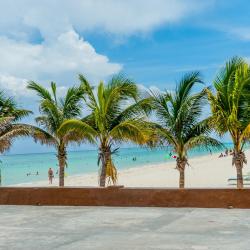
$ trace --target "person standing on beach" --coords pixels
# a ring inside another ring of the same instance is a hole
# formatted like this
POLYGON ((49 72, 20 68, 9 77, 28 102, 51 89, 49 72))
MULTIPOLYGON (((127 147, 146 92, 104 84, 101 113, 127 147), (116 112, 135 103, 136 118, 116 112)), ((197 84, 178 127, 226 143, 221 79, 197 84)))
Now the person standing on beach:
POLYGON ((48 172, 49 184, 52 184, 52 179, 53 181, 54 176, 52 168, 49 168, 48 172))

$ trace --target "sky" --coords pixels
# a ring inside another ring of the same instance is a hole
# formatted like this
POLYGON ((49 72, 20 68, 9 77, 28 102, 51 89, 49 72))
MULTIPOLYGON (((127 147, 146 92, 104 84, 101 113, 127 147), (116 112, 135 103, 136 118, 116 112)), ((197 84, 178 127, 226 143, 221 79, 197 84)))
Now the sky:
MULTIPOLYGON (((246 0, 128 0, 47 0, 40 1, 27 0, 0 0, 0 89, 14 97, 22 107, 35 111, 33 115, 23 121, 34 124, 34 118, 38 113, 38 100, 31 91, 26 89, 27 81, 32 80, 48 86, 52 80, 58 84, 60 93, 64 93, 66 88, 79 83, 77 77, 79 73, 84 74, 94 85, 101 80, 107 80, 114 74, 122 72, 139 84, 143 85, 147 88, 157 87, 162 90, 166 89, 170 90, 175 88, 175 84, 185 73, 196 70, 201 71, 203 78, 207 85, 211 85, 216 74, 222 65, 230 58, 236 55, 241 56, 250 61, 250 2, 246 0)), ((36 144, 30 139, 18 139, 9 153, 47 152, 53 149, 36 144)), ((82 148, 91 147, 85 144, 82 148)))

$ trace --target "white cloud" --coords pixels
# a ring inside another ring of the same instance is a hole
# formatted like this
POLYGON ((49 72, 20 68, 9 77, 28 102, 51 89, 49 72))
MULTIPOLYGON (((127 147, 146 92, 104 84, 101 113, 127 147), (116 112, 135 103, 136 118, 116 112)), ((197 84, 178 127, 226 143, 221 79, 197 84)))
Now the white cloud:
POLYGON ((143 96, 147 96, 153 94, 151 93, 156 93, 163 94, 168 90, 162 90, 158 88, 158 87, 154 85, 150 85, 149 87, 144 86, 146 85, 141 84, 137 84, 139 90, 142 94, 143 96))
POLYGON ((1 17, 0 28, 0 87, 12 92, 15 95, 19 94, 28 95, 25 89, 26 79, 39 81, 44 84, 48 83, 52 80, 58 82, 62 86, 73 85, 76 81, 77 73, 83 73, 92 81, 98 81, 120 71, 122 67, 122 64, 110 62, 109 58, 96 52, 93 46, 82 38, 79 34, 83 34, 87 31, 106 32, 120 36, 127 36, 138 32, 143 33, 147 32, 163 24, 177 22, 186 17, 193 14, 209 5, 207 1, 189 0, 84 0, 45 0, 41 1, 27 0, 10 0, 6 1, 0 1, 0 13, 1 17))
POLYGON ((97 0, 59 0, 45 0, 41 1, 27 0, 9 0, 0 2, 0 10, 1 20, 5 20, 0 25, 0 29, 5 31, 14 37, 18 37, 25 38, 25 32, 31 32, 32 29, 38 29, 46 39, 53 37, 70 29, 74 28, 79 31, 94 30, 98 29, 115 34, 131 34, 137 32, 146 32, 151 30, 156 27, 165 23, 170 23, 177 22, 187 16, 192 15, 196 12, 202 10, 211 5, 215 1, 187 0, 97 0))
MULTIPOLYGON (((36 99, 31 97, 35 97, 33 91, 27 89, 28 79, 19 78, 12 76, 8 75, 4 75, 0 74, 0 89, 10 93, 14 96, 18 98, 23 97, 28 97, 34 99, 36 99)), ((59 97, 65 95, 67 88, 64 86, 57 86, 57 92, 59 97)), ((51 91, 49 87, 49 91, 51 91)), ((48 84, 45 85, 49 86, 48 84)))
MULTIPOLYGON (((107 57, 99 54, 95 50, 90 44, 78 36, 73 30, 60 34, 57 39, 50 41, 46 41, 41 44, 32 44, 25 42, 20 42, 4 37, 0 37, 0 80, 1 78, 0 86, 5 89, 10 90, 15 94, 22 93, 19 91, 25 84, 26 79, 44 82, 53 80, 58 82, 59 84, 68 85, 74 84, 73 80, 76 80, 77 73, 84 73, 90 80, 95 81, 106 78, 108 76, 120 71, 122 65, 115 63, 111 63, 107 57)), ((24 94, 27 92, 21 92, 24 94)))
POLYGON ((17 78, 13 76, 8 75, 4 75, 0 74, 0 88, 12 93, 12 95, 16 96, 25 95, 29 95, 26 88, 27 84, 27 79, 17 78))

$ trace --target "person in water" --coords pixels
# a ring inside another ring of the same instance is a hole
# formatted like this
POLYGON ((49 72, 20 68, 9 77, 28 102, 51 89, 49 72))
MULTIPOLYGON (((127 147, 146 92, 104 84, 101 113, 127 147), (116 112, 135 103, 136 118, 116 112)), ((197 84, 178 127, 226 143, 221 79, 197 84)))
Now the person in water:
POLYGON ((54 178, 54 174, 52 168, 49 168, 48 172, 49 184, 52 184, 53 178, 54 178))

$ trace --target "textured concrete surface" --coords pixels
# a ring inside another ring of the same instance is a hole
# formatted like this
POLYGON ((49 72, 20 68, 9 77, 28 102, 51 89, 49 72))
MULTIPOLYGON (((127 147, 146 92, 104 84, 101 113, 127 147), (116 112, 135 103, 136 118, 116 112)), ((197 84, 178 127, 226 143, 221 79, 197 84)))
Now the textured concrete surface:
POLYGON ((0 249, 8 250, 23 249, 27 250, 54 249, 66 250, 73 249, 79 250, 84 249, 120 250, 127 249, 131 250, 136 249, 150 249, 155 250, 159 249, 180 250, 205 250, 209 249, 228 250, 250 250, 250 210, 226 209, 200 209, 178 208, 123 208, 101 207, 43 207, 21 206, 0 206, 0 249))

